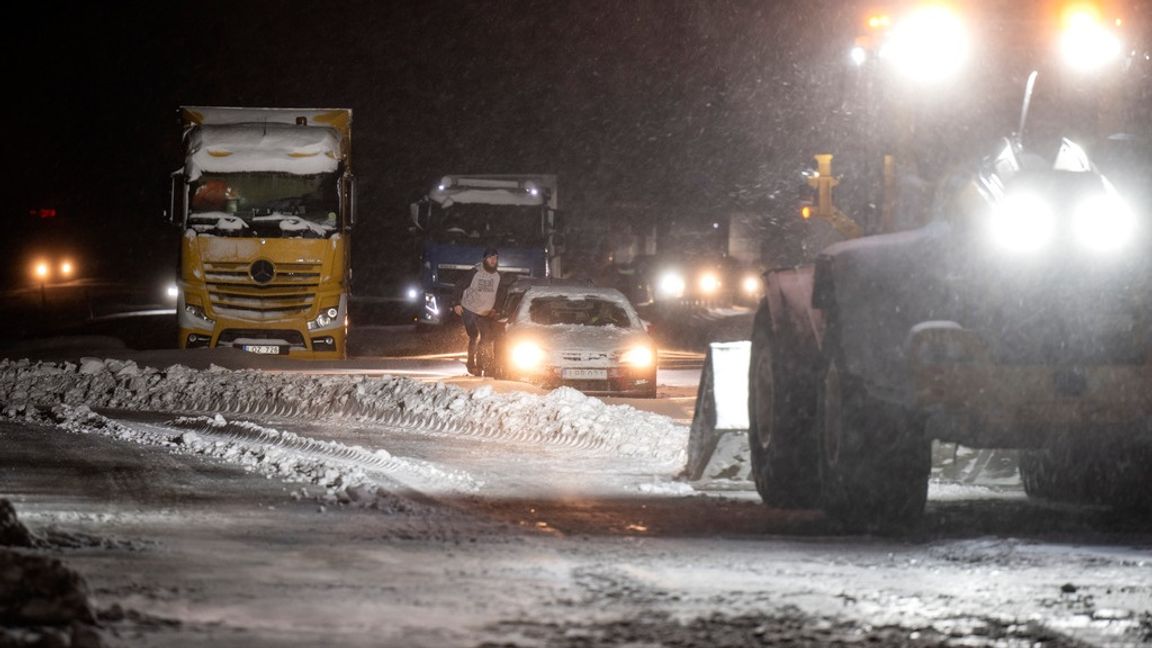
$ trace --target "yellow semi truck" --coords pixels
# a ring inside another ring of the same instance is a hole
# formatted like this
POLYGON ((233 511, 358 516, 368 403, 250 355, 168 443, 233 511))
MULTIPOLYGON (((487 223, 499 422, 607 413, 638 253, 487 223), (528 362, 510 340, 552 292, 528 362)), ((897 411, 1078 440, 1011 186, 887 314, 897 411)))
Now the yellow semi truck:
POLYGON ((350 235, 355 212, 354 185, 350 155, 351 109, 242 108, 186 106, 179 109, 183 128, 182 167, 172 174, 170 217, 183 231, 180 244, 177 311, 180 349, 230 347, 253 353, 312 359, 337 359, 346 357, 350 235))

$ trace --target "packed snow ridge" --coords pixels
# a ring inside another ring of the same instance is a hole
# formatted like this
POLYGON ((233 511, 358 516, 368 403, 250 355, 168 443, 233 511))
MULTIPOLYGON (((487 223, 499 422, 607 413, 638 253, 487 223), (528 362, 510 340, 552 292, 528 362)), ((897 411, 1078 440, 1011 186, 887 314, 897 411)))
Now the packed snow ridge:
POLYGON ((664 463, 673 471, 685 464, 688 428, 674 425, 668 417, 640 411, 625 405, 610 405, 569 388, 559 388, 543 396, 524 393, 497 394, 488 385, 471 391, 442 383, 427 383, 396 376, 321 376, 226 369, 214 366, 202 371, 175 364, 165 369, 139 366, 133 361, 85 358, 78 363, 48 363, 19 360, 0 360, 0 414, 17 419, 33 409, 48 410, 58 406, 200 415, 250 415, 265 420, 280 418, 355 422, 405 428, 430 434, 461 435, 577 447, 664 463))

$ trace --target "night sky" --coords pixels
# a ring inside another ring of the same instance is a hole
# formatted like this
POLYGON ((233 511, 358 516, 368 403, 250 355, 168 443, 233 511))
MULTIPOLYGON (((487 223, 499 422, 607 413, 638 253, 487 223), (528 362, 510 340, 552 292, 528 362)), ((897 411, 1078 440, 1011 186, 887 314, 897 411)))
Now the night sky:
MULTIPOLYGON (((590 221, 625 202, 703 213, 736 209, 779 210, 772 197, 789 186, 814 153, 830 150, 846 155, 856 144, 843 109, 846 89, 843 54, 860 24, 860 4, 841 0, 625 0, 516 0, 496 2, 414 1, 406 2, 202 2, 133 7, 116 3, 36 3, 7 42, 9 69, 15 74, 8 91, 3 219, 15 228, 30 221, 29 209, 54 207, 61 222, 115 233, 115 245, 98 236, 89 241, 129 251, 117 258, 161 262, 174 256, 174 233, 160 226, 171 172, 179 166, 177 107, 183 104, 244 106, 349 107, 354 110, 353 153, 360 209, 353 259, 379 259, 407 224, 407 205, 415 194, 446 173, 557 173, 568 222, 590 221)), ((954 131, 961 119, 940 119, 954 131)))

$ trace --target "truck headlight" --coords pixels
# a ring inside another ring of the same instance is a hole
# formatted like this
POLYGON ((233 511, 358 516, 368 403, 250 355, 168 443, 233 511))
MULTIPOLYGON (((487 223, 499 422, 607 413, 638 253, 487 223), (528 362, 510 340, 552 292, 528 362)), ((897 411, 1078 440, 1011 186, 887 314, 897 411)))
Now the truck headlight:
POLYGON ((1056 225, 1055 213, 1047 202, 1039 196, 1031 193, 1021 193, 1008 196, 993 208, 990 222, 991 234, 995 243, 1001 247, 1016 252, 1030 252, 1038 250, 1047 245, 1054 236, 1056 225))
POLYGON ((660 298, 673 299, 678 299, 683 297, 686 285, 685 281, 682 275, 678 272, 670 271, 661 275, 657 283, 657 293, 660 298))
POLYGON ((639 345, 628 349, 621 354, 620 361, 622 364, 638 368, 643 368, 650 367, 654 364, 655 358, 655 352, 651 347, 644 345, 639 345))
POLYGON ((535 370, 539 368, 543 361, 545 356, 543 349, 535 342, 527 341, 523 341, 516 344, 512 347, 510 360, 515 368, 522 370, 535 370))
POLYGON ((1073 213, 1073 229, 1077 239, 1084 246, 1094 251, 1101 252, 1116 250, 1132 239, 1138 223, 1134 213, 1119 196, 1111 193, 1104 193, 1089 198, 1080 203, 1073 213))
POLYGON ((339 309, 334 306, 321 310, 321 313, 313 320, 307 323, 308 330, 317 330, 331 327, 337 320, 339 313, 339 309))
POLYGON ((212 329, 215 325, 215 321, 207 316, 202 306, 195 304, 185 303, 183 308, 180 312, 181 326, 188 328, 212 329))

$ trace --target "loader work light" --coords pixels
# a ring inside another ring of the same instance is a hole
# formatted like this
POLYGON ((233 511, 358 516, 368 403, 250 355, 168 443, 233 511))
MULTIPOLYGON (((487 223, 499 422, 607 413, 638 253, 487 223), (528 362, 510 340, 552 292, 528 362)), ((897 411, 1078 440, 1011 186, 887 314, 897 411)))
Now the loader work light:
POLYGON ((1120 248, 1133 239, 1137 224, 1136 215, 1115 192, 1107 192, 1087 198, 1076 207, 1073 213, 1072 227, 1078 242, 1083 246, 1093 251, 1100 252, 1112 251, 1120 248))
POLYGON ((932 82, 947 79, 957 72, 967 60, 969 51, 969 37, 963 21, 953 10, 943 4, 930 4, 921 7, 893 23, 888 39, 880 49, 880 57, 889 60, 907 76, 919 82, 932 82))
POLYGON ((996 244, 1002 248, 1016 252, 1031 252, 1047 246, 1054 236, 1056 227, 1056 216, 1051 206, 1041 196, 1028 192, 1009 195, 993 208, 990 223, 992 237, 996 244))
POLYGON ((1068 7, 1063 14, 1063 31, 1060 41, 1060 49, 1065 62, 1070 68, 1082 72, 1091 72, 1119 59, 1123 46, 1119 34, 1106 24, 1097 7, 1087 2, 1068 7))

